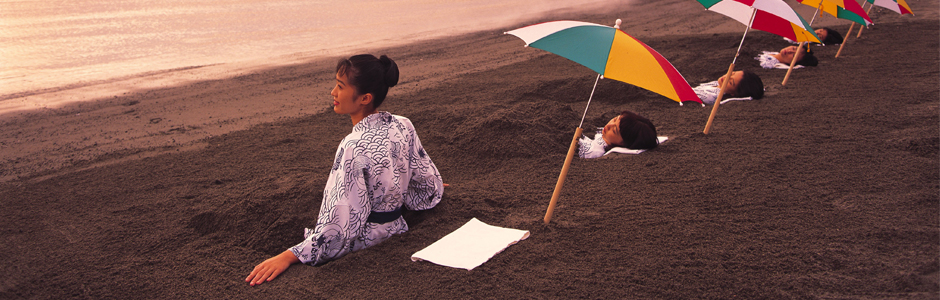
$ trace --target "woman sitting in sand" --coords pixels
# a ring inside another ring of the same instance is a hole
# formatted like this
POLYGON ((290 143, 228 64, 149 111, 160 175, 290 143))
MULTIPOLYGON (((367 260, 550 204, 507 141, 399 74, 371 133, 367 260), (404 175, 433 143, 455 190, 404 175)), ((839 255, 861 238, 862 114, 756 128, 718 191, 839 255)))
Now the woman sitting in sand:
MULTIPOLYGON (((750 71, 736 71, 731 74, 730 79, 726 87, 726 92, 722 99, 739 98, 751 98, 748 100, 754 100, 761 99, 764 93, 764 89, 762 81, 758 75, 750 71)), ((693 90, 698 96, 704 104, 714 104, 720 91, 720 86, 724 81, 727 75, 725 75, 714 81, 700 84, 699 86, 693 88, 693 90)))
POLYGON ((797 52, 797 46, 788 46, 788 47, 781 49, 780 52, 769 52, 765 51, 755 59, 759 60, 761 67, 765 69, 782 68, 789 68, 789 66, 794 59, 796 60, 796 65, 805 66, 818 66, 818 61, 811 51, 805 50, 797 52))
POLYGON ((614 147, 623 147, 631 149, 654 149, 658 144, 656 129, 650 120, 646 118, 629 111, 623 111, 621 114, 611 119, 603 128, 599 128, 593 139, 583 136, 579 139, 579 146, 578 155, 582 158, 595 158, 603 156, 607 151, 614 147))
POLYGON ((423 148, 411 122, 407 118, 376 110, 387 95, 388 89, 398 83, 399 71, 396 63, 384 55, 379 58, 365 53, 339 61, 336 70, 336 85, 331 92, 334 112, 350 115, 354 127, 339 145, 332 168, 323 193, 323 198, 315 229, 305 229, 303 242, 257 265, 245 280, 253 286, 273 279, 294 263, 317 265, 340 257, 350 252, 376 245, 393 235, 408 231, 408 226, 401 216, 403 207, 409 210, 424 210, 432 208, 440 202, 443 191, 442 179, 436 167, 423 148))

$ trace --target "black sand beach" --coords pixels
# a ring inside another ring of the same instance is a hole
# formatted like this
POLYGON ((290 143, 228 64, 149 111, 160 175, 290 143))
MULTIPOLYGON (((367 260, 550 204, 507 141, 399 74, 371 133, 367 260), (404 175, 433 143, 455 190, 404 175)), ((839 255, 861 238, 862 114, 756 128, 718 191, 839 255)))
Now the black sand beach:
MULTIPOLYGON (((917 16, 902 16, 876 7, 871 16, 877 22, 856 40, 854 31, 839 58, 834 58, 838 46, 816 47, 820 66, 795 70, 785 87, 780 85, 786 70, 762 70, 753 58, 763 50, 778 50, 789 44, 766 32, 750 32, 736 67, 757 72, 766 86, 765 99, 722 104, 710 134, 701 133, 711 108, 677 103, 642 89, 611 80, 601 80, 587 114, 586 127, 602 125, 619 110, 632 110, 650 118, 669 141, 641 155, 615 155, 573 162, 551 224, 541 222, 570 142, 591 90, 595 74, 580 65, 524 45, 520 39, 494 31, 374 51, 395 58, 402 67, 402 81, 381 109, 410 118, 448 186, 437 208, 405 215, 412 231, 318 267, 295 265, 275 280, 252 288, 243 280, 257 263, 301 241, 304 227, 313 227, 336 146, 352 127, 349 118, 326 110, 335 59, 259 71, 230 78, 132 92, 59 108, 0 116, 1 139, 0 231, 0 299, 120 298, 380 298, 845 299, 937 299, 940 294, 940 74, 940 21, 937 1, 910 1, 917 16), (493 225, 529 230, 532 237, 512 246, 471 272, 410 260, 410 256, 474 218, 493 225)), ((709 24, 668 19, 653 25, 668 7, 679 18, 722 19, 689 2, 671 1, 588 15, 551 17, 605 23, 623 17, 626 31, 650 45, 673 63, 692 85, 716 79, 726 71, 741 37, 740 33, 701 33, 709 24)), ((845 33, 850 25, 827 16, 829 26, 845 33)))

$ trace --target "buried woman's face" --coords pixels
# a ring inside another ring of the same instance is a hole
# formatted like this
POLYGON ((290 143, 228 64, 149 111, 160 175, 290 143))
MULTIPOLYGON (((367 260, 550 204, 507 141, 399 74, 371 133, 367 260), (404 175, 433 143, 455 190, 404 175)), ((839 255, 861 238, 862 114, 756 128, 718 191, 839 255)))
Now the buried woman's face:
MULTIPOLYGON (((725 94, 736 95, 737 93, 740 81, 743 79, 743 71, 736 71, 732 73, 730 79, 725 89, 725 94)), ((723 83, 727 75, 726 75, 719 78, 718 81, 719 87, 723 83)))
POLYGON ((621 116, 619 115, 610 120, 604 127, 602 131, 602 137, 607 145, 615 146, 618 145, 622 145, 624 141, 619 131, 620 121, 621 116))
POLYGON ((828 34, 828 31, 825 29, 817 29, 816 28, 815 33, 820 40, 821 41, 825 41, 828 34))
POLYGON ((779 53, 776 57, 780 63, 789 64, 795 60, 800 61, 804 54, 805 50, 798 51, 798 46, 788 46, 788 47, 781 49, 779 53))

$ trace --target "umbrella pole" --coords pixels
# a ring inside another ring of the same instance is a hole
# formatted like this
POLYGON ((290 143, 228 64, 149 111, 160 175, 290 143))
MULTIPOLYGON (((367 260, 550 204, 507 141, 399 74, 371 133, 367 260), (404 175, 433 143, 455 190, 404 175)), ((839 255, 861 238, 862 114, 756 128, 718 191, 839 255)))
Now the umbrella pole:
POLYGON ((557 182, 551 199, 543 220, 546 225, 550 222, 555 207, 561 191, 568 171, 575 152, 577 151, 579 138, 582 133, 582 128, 584 119, 600 77, 600 75, 598 75, 586 106, 584 114, 582 117, 581 123, 576 129, 571 143, 562 169, 557 182))
POLYGON ((724 94, 726 86, 732 73, 741 49, 743 47, 743 43, 750 28, 753 23, 754 18, 756 14, 756 9, 752 9, 752 15, 750 19, 747 27, 737 50, 733 60, 725 76, 725 79, 719 88, 719 93, 716 98, 715 102, 711 111, 704 130, 703 129, 703 133, 707 135, 710 131, 715 116, 717 112, 719 106, 724 94))
MULTIPOLYGON (((871 11, 874 5, 875 4, 870 4, 868 9, 865 13, 870 15, 870 11, 871 11)), ((860 38, 861 32, 862 34, 862 28, 863 30, 864 26, 861 26, 858 33, 857 34, 856 38, 860 38)), ((850 35, 848 34, 845 36, 847 37, 850 35)), ((864 3, 863 4, 864 6, 864 3)))
MULTIPOLYGON (((795 65, 796 61, 796 57, 802 50, 802 48, 806 42, 801 42, 797 50, 794 54, 794 56, 791 62, 787 72, 781 84, 783 86, 785 86, 795 65)), ((810 22, 810 27, 814 22, 817 14, 822 17, 821 5, 822 7, 822 2, 821 0, 817 8, 816 13, 814 13, 813 17, 810 22)), ((807 49, 809 47, 807 44, 807 49)), ((844 45, 844 40, 843 43, 844 45)))
POLYGON ((735 63, 731 63, 725 77, 725 79, 720 86, 719 93, 716 99, 705 127, 703 131, 704 134, 708 134, 712 126, 713 121, 718 109, 718 107, 723 97, 727 84, 730 80, 729 79, 734 70, 735 63))
POLYGON ((552 217, 553 211, 556 205, 568 171, 575 152, 578 146, 578 140, 582 133, 582 128, 578 127, 576 130, 570 146, 562 169, 557 182, 550 202, 543 220, 545 224, 549 223, 552 217))
MULTIPOLYGON (((854 22, 853 22, 850 27, 842 44, 834 57, 838 58, 850 35, 853 28, 856 23, 854 22)), ((856 38, 860 38, 861 33, 864 28, 864 26, 860 26, 860 28, 856 37, 856 38)), ((866 14, 870 13, 871 9, 873 8, 874 4, 871 4, 866 14)), ((864 7, 864 1, 862 5, 863 9, 864 7)))
POLYGON ((792 60, 791 61, 790 66, 781 84, 783 86, 785 86, 796 63, 796 56, 802 51, 803 47, 806 42, 801 42, 796 51, 792 60))
MULTIPOLYGON (((845 39, 844 39, 837 52, 835 56, 835 58, 838 58, 840 54, 848 40, 847 38, 845 39)), ((856 23, 854 22, 853 22, 850 27, 846 35, 846 37, 849 37, 853 28, 856 23)), ((863 27, 860 26, 860 32, 863 27)))

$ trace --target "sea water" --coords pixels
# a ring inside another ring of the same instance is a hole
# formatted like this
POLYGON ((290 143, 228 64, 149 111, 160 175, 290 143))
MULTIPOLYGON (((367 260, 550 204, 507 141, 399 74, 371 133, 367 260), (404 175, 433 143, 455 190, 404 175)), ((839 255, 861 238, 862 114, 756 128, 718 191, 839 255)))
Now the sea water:
POLYGON ((425 39, 498 28, 534 18, 546 12, 562 10, 595 9, 603 5, 623 1, 577 0, 387 0, 383 1, 255 0, 0 0, 0 101, 40 92, 164 70, 262 60, 270 62, 288 56, 312 57, 344 54, 343 50, 366 47, 384 47, 425 39))

